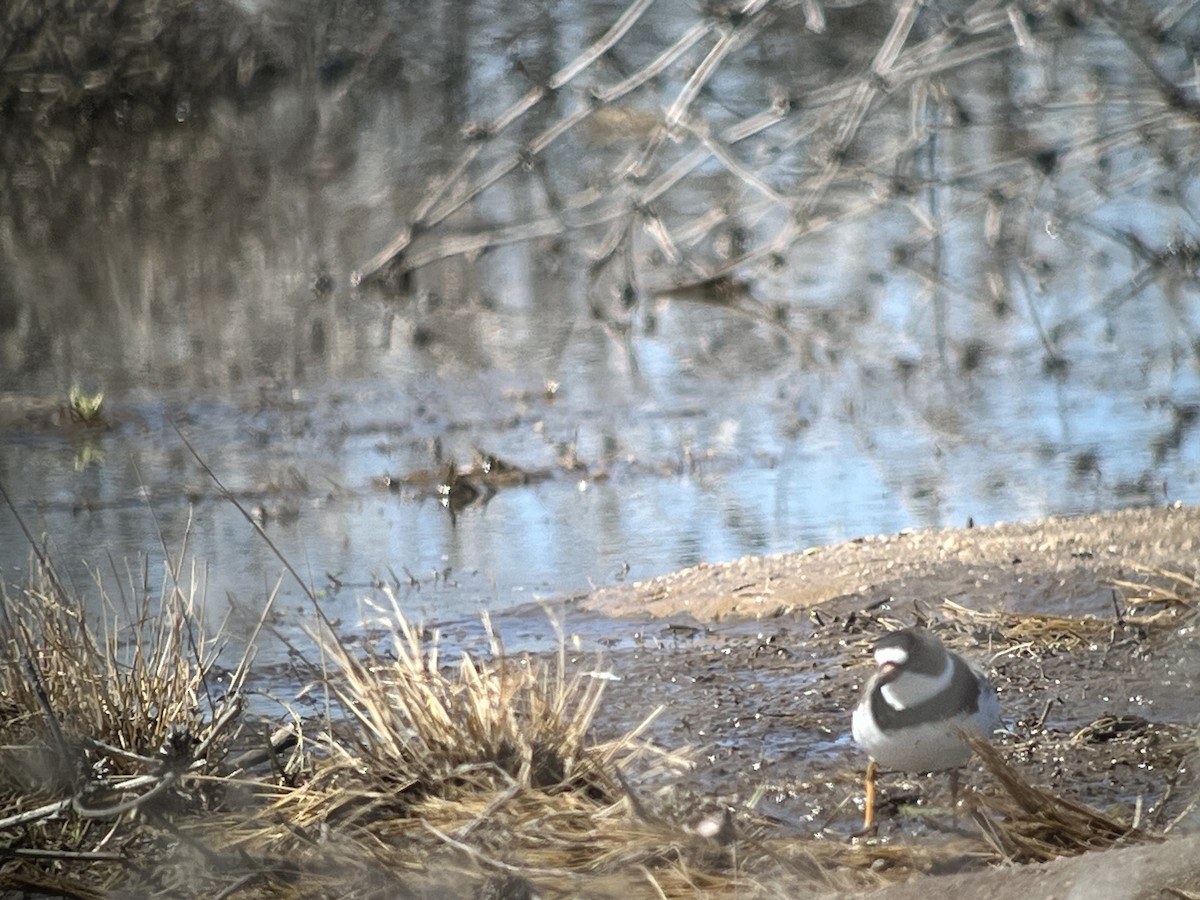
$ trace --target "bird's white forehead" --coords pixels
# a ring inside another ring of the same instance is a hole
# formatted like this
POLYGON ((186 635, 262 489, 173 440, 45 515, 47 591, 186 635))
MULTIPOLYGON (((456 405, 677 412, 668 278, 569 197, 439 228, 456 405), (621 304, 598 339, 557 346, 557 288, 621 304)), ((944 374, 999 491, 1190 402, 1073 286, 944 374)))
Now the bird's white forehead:
POLYGON ((899 666, 904 665, 908 659, 908 655, 907 651, 899 647, 885 647, 874 650, 874 658, 877 666, 882 666, 890 663, 899 666))

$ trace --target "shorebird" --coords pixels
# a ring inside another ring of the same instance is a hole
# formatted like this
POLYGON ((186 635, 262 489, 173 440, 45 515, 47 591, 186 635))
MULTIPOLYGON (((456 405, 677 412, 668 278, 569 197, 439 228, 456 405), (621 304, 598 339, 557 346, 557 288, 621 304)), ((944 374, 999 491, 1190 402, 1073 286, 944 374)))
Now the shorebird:
POLYGON ((852 735, 870 757, 866 778, 866 803, 863 834, 874 827, 875 779, 878 768, 915 773, 951 771, 952 796, 957 799, 957 770, 968 761, 973 751, 960 737, 960 730, 988 737, 1000 723, 1000 708, 996 691, 986 677, 957 654, 946 649, 937 637, 924 629, 908 628, 885 635, 875 643, 873 653, 878 672, 871 678, 852 716, 852 735))

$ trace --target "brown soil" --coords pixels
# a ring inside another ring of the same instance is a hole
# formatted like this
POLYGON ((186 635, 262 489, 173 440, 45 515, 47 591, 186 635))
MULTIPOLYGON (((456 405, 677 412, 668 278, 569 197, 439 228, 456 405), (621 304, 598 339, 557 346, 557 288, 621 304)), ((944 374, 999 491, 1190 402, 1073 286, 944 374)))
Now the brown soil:
POLYGON ((613 615, 646 614, 663 617, 687 613, 705 622, 730 616, 757 617, 786 614, 840 600, 865 608, 882 601, 950 600, 981 608, 1025 612, 1085 614, 1111 612, 1112 579, 1134 576, 1133 566, 1159 567, 1194 574, 1200 557, 1200 508, 1176 506, 962 529, 915 531, 892 536, 865 537, 838 545, 791 554, 745 558, 728 564, 703 564, 642 583, 598 590, 583 605, 613 615))
MULTIPOLYGON (((642 620, 632 648, 615 648, 606 661, 616 677, 605 698, 600 728, 625 729, 662 704, 651 734, 666 747, 693 747, 694 769, 672 783, 674 815, 696 818, 727 805, 744 833, 792 834, 808 841, 846 840, 861 820, 863 759, 848 737, 849 713, 870 670, 868 647, 887 628, 920 620, 989 671, 1001 694, 1009 733, 996 737, 1003 754, 1029 782, 1170 839, 1165 844, 1086 854, 1094 862, 994 868, 894 890, 899 897, 953 890, 963 896, 1063 896, 1074 887, 1092 896, 1149 896, 1149 886, 1186 888, 1200 878, 1196 777, 1200 632, 1197 626, 1200 508, 1171 507, 1005 525, 874 537, 799 553, 700 566, 638 584, 597 591, 581 601, 584 609, 642 620)), ((950 818, 946 779, 895 774, 882 780, 882 826, 876 844, 927 848, 981 833, 970 823, 950 818)), ((1003 790, 977 761, 965 777, 986 809, 1003 790)), ((938 868, 914 857, 895 866, 899 878, 938 868)), ((764 871, 765 894, 787 896, 787 873, 778 884, 764 871)), ((945 868, 973 871, 983 864, 968 854, 945 868)))

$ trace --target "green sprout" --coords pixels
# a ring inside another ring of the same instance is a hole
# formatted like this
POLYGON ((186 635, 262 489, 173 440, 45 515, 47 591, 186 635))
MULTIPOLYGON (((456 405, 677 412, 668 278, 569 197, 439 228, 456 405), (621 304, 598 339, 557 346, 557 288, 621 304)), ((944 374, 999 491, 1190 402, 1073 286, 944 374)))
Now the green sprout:
POLYGON ((68 408, 72 419, 87 425, 101 424, 103 420, 102 408, 104 396, 103 390, 92 394, 85 393, 78 383, 72 385, 68 395, 68 408))

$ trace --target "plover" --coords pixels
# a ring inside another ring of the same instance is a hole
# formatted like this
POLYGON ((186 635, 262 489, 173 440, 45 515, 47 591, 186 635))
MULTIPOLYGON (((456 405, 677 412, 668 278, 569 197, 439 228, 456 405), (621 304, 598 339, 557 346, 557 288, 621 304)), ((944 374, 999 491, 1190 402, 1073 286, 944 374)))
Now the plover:
POLYGON ((870 757, 867 773, 864 833, 874 826, 874 781, 877 768, 917 773, 951 770, 952 793, 957 794, 957 769, 967 762, 973 751, 959 736, 959 729, 988 737, 1000 723, 1000 708, 996 691, 986 677, 957 654, 947 650, 936 636, 922 629, 908 628, 885 635, 874 644, 874 659, 879 671, 871 678, 852 716, 852 736, 870 757))

